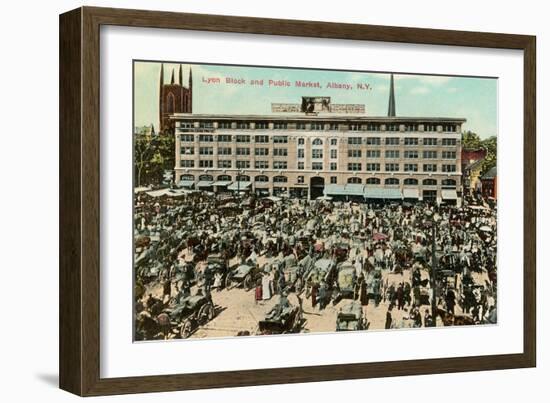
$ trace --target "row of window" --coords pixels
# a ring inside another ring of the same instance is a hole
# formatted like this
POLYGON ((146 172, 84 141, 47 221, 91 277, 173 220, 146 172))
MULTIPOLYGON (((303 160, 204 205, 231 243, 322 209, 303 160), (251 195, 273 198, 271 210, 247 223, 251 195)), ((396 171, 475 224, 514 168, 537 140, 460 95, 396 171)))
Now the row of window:
MULTIPOLYGON (((262 135, 253 136, 247 135, 235 135, 237 136, 225 135, 200 134, 198 137, 199 142, 233 142, 233 136, 236 143, 250 143, 253 137, 255 143, 270 143, 270 136, 262 135)), ((382 137, 347 137, 347 145, 360 145, 364 144, 377 146, 382 145, 382 137)), ((418 138, 408 137, 404 137, 402 143, 407 146, 415 146, 421 144, 425 146, 436 146, 440 143, 438 138, 423 138, 421 143, 418 138)), ((384 139, 384 145, 401 145, 401 138, 397 137, 388 137, 384 139)), ((275 144, 288 144, 288 136, 272 136, 271 141, 275 144)), ((451 138, 441 139, 441 146, 457 146, 457 139, 451 138)), ((182 134, 180 137, 181 142, 195 142, 195 135, 191 134, 182 134)), ((324 141, 318 137, 312 141, 312 146, 322 146, 324 141)), ((330 145, 335 147, 338 143, 338 139, 330 139, 330 145)), ((298 145, 305 145, 305 138, 298 138, 298 145)))
MULTIPOLYGON (((407 178, 402 181, 405 186, 417 186, 420 182, 414 178, 407 178)), ((422 181, 422 186, 437 186, 438 182, 436 179, 429 178, 422 181)), ((401 181, 397 178, 387 178, 383 181, 385 185, 399 185, 401 181)), ((285 176, 279 175, 273 177, 273 183, 284 183, 288 182, 288 178, 285 176)), ((204 174, 198 176, 198 181, 214 181, 214 175, 204 174)), ((456 180, 452 179, 445 179, 441 181, 441 186, 456 186, 456 180)), ((254 182, 269 182, 268 176, 264 175, 258 175, 254 177, 254 182)), ((363 182, 361 178, 357 177, 351 177, 346 181, 350 184, 362 184, 363 182)), ((381 178, 367 178, 364 184, 381 184, 381 178)), ((235 181, 252 181, 250 176, 241 174, 236 176, 235 181)), ((231 181, 233 180, 231 175, 218 175, 215 180, 222 181, 231 181)), ((195 176, 191 174, 181 175, 180 180, 185 181, 195 181, 195 176)), ((333 184, 337 183, 337 176, 330 176, 330 183, 333 184)), ((297 176, 297 183, 304 183, 304 176, 297 176)))
MULTIPOLYGON (((318 131, 325 130, 377 131, 382 131, 382 123, 368 123, 364 124, 358 123, 345 124, 321 122, 299 122, 295 123, 281 122, 273 122, 273 129, 278 130, 294 129, 299 130, 314 130, 318 131)), ((218 123, 217 127, 221 129, 235 129, 248 130, 253 128, 258 129, 269 129, 269 122, 254 122, 254 126, 251 125, 252 122, 230 122, 224 121, 218 123)), ((404 131, 411 132, 415 132, 419 130, 420 125, 415 123, 404 124, 404 131)), ((396 123, 389 123, 385 125, 385 131, 400 131, 400 124, 396 123)), ((198 123, 200 129, 214 129, 214 122, 202 121, 198 123)), ((424 132, 433 132, 437 131, 437 125, 432 123, 424 123, 424 132)), ((441 131, 448 132, 456 132, 457 124, 444 124, 441 131)), ((183 129, 192 129, 195 127, 193 122, 181 122, 179 127, 183 129)))
MULTIPOLYGON (((401 168, 401 164, 395 163, 386 163, 384 166, 384 172, 398 172, 401 168)), ((381 171, 381 163, 365 163, 365 170, 368 172, 377 172, 381 171)), ((363 164, 359 162, 351 162, 347 164, 347 171, 363 171, 363 164)), ((235 167, 239 169, 249 169, 252 165, 250 161, 246 160, 236 160, 235 167)), ((419 172, 419 164, 413 164, 407 163, 403 165, 403 172, 419 172)), ((254 169, 270 169, 269 161, 261 160, 259 161, 254 161, 254 169)), ((198 168, 214 168, 214 160, 198 160, 198 168)), ((233 168, 233 161, 229 160, 217 160, 217 168, 233 168)), ((422 164, 422 172, 437 172, 438 164, 422 164)), ((288 169, 288 165, 287 161, 273 161, 272 169, 288 169)), ((456 165, 452 164, 441 164, 441 172, 456 172, 456 165)), ((195 160, 180 160, 180 166, 184 168, 195 168, 195 160)), ((312 170, 323 170, 323 162, 312 162, 311 167, 312 170)), ((297 165, 297 170, 304 170, 305 166, 304 162, 299 161, 297 165)), ((338 167, 337 163, 330 163, 329 167, 331 171, 336 171, 338 167)))

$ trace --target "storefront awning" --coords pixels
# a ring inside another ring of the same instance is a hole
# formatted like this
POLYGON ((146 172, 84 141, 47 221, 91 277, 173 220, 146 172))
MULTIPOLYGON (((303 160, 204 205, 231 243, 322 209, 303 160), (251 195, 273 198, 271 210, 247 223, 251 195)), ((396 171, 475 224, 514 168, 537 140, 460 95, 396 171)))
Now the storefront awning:
POLYGON ((204 187, 208 187, 212 186, 213 182, 211 181, 200 181, 197 183, 197 187, 199 188, 204 187))
POLYGON ((233 182, 231 181, 216 181, 211 185, 216 186, 227 186, 231 184, 233 182))
POLYGON ((360 184, 348 184, 344 185, 330 184, 325 186, 324 193, 325 195, 340 196, 363 196, 364 189, 364 185, 360 184))
POLYGON ((245 190, 249 187, 251 186, 251 182, 247 181, 242 181, 238 182, 235 182, 228 186, 228 190, 233 190, 237 191, 241 190, 245 190))
POLYGON ((181 180, 178 184, 178 186, 183 187, 192 187, 194 183, 194 181, 190 180, 181 180))
POLYGON ((344 185, 331 184, 327 185, 326 185, 324 189, 324 195, 341 196, 346 195, 345 188, 344 190, 345 186, 344 185))
POLYGON ((419 190, 416 188, 404 188, 403 191, 403 197, 406 199, 419 199, 419 190))
POLYGON ((403 195, 398 188, 394 188, 374 187, 365 186, 364 191, 364 197, 372 199, 402 199, 403 195))
POLYGON ((457 194, 456 189, 442 189, 441 191, 442 199, 447 200, 455 200, 458 198, 457 194))

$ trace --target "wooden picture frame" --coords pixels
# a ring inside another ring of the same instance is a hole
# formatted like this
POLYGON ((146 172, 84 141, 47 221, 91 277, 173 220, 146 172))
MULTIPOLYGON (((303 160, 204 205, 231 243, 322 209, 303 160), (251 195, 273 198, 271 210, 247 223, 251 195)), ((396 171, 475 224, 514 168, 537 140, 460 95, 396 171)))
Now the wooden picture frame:
POLYGON ((532 367, 536 365, 536 129, 536 41, 534 36, 320 22, 130 10, 83 7, 60 16, 60 305, 60 388, 82 396, 118 394, 320 381, 532 367), (514 354, 316 366, 117 378, 100 378, 99 244, 100 238, 100 149, 99 145, 100 81, 100 29, 102 25, 161 28, 325 38, 522 50, 524 63, 524 151, 524 223, 523 354, 514 354))

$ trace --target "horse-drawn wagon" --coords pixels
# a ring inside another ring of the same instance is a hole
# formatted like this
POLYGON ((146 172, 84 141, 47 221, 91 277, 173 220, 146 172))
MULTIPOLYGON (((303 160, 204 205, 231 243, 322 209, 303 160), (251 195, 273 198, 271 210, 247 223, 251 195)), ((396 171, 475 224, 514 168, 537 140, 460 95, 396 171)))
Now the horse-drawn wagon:
POLYGON ((359 301, 352 301, 341 308, 337 315, 336 322, 336 331, 342 331, 367 330, 367 321, 364 316, 362 307, 359 301))

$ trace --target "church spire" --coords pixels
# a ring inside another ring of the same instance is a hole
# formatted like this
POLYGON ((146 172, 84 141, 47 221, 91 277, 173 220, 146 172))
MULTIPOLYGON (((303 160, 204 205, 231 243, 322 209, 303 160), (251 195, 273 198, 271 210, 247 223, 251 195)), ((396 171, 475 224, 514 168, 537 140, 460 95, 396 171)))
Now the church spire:
POLYGON ((178 78, 178 84, 181 86, 183 86, 183 82, 182 67, 180 63, 179 67, 178 78))
POLYGON ((389 95, 388 112, 388 117, 395 117, 396 115, 395 101, 394 86, 394 79, 393 74, 391 74, 390 81, 390 91, 389 95))
POLYGON ((188 84, 190 89, 192 88, 192 71, 191 66, 189 72, 188 84))
POLYGON ((172 69, 171 80, 171 85, 174 85, 175 83, 174 69, 172 69))

